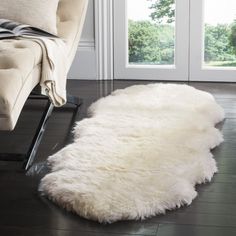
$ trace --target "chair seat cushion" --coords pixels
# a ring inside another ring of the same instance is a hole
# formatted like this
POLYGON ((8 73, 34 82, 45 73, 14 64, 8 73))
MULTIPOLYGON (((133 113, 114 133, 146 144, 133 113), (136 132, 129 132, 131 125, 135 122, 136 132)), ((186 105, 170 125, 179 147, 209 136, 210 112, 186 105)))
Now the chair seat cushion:
POLYGON ((37 84, 39 82, 40 74, 40 65, 42 56, 42 52, 40 46, 35 42, 25 39, 12 39, 10 40, 1 40, 0 43, 0 130, 6 130, 13 129, 19 114, 17 114, 16 110, 21 110, 27 98, 32 90, 37 84), (2 121, 6 121, 7 119, 7 123, 2 121))

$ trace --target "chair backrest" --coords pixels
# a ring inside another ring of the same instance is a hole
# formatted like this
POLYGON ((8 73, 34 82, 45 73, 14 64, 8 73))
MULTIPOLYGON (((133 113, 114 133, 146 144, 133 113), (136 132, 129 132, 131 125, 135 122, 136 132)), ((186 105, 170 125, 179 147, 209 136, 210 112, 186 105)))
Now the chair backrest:
POLYGON ((73 59, 77 49, 83 27, 84 22, 87 10, 88 2, 88 0, 59 0, 59 3, 57 13, 57 23, 58 35, 62 38, 66 40, 66 43, 68 47, 68 56, 71 63, 73 59))

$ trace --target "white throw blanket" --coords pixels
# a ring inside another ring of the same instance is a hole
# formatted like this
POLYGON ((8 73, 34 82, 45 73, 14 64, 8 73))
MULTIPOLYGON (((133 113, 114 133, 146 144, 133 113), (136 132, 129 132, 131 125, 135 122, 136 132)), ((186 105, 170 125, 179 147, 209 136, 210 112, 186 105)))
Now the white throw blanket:
POLYGON ((24 38, 29 38, 37 43, 41 46, 42 50, 42 64, 40 84, 42 89, 42 93, 47 95, 50 99, 54 106, 58 107, 64 105, 66 102, 66 82, 68 69, 66 51, 66 45, 62 39, 58 38, 50 38, 38 36, 21 36, 24 38))

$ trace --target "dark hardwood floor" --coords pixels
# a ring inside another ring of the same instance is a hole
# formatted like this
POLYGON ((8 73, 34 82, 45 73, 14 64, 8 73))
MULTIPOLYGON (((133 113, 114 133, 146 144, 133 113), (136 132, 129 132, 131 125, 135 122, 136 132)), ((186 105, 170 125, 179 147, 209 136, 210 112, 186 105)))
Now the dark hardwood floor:
MULTIPOLYGON (((213 152, 218 163, 219 171, 215 176, 212 182, 197 187, 199 194, 190 207, 184 207, 166 214, 151 218, 144 221, 134 221, 120 222, 109 225, 104 225, 83 219, 56 206, 39 194, 37 190, 40 179, 47 171, 44 164, 47 157, 63 147, 68 139, 68 132, 73 111, 73 107, 69 106, 59 109, 55 109, 49 123, 32 169, 26 174, 20 168, 20 164, 5 162, 0 162, 0 236, 70 236, 74 235, 85 236, 126 236, 130 235, 143 236, 211 236, 236 236, 236 230, 236 84, 204 83, 190 83, 193 87, 211 92, 226 111, 226 121, 218 126, 224 134, 225 141, 221 146, 216 148, 213 152)), ((27 148, 45 103, 37 101, 28 101, 24 109, 14 132, 0 132, 0 152, 24 152, 27 148)), ((77 117, 78 121, 86 117, 86 110, 91 103, 99 98, 108 94, 114 89, 123 88, 135 84, 151 83, 140 81, 120 81, 108 82, 86 81, 68 81, 68 91, 72 94, 83 98, 84 102, 77 117)))

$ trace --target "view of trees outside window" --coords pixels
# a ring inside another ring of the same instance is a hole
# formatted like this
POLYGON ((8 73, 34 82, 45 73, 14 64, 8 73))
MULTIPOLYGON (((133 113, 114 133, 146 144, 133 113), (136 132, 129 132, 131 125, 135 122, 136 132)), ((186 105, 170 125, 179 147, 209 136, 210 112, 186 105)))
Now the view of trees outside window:
MULTIPOLYGON (((175 56, 175 0, 127 0, 128 4, 128 12, 129 60, 129 64, 152 65, 173 65, 175 56)), ((236 66, 236 0, 204 0, 204 19, 205 29, 204 52, 204 64, 208 66, 236 66)))
POLYGON ((204 47, 205 47, 204 57, 205 65, 210 66, 236 66, 236 0, 204 0, 205 4, 204 11, 205 35, 204 47))
POLYGON ((129 35, 129 61, 131 64, 154 65, 174 65, 175 37, 175 5, 174 0, 154 0, 128 0, 129 35), (138 1, 140 5, 136 8, 138 1), (141 3, 143 6, 141 9, 141 3))

